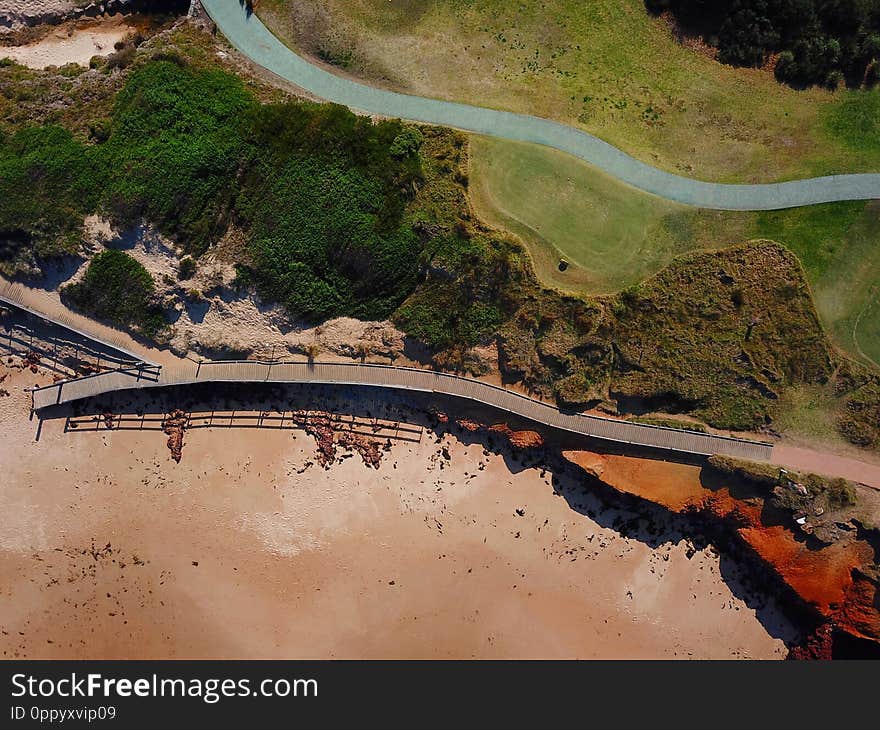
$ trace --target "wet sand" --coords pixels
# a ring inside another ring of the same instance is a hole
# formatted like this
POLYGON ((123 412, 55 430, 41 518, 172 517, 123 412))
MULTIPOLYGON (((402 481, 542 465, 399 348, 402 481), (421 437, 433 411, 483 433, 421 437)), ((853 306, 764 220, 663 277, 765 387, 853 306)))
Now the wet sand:
POLYGON ((65 420, 28 421, 28 396, 19 389, 35 380, 49 380, 48 375, 12 370, 2 385, 11 395, 1 398, 0 646, 4 657, 782 657, 786 650, 780 637, 792 632, 763 597, 746 600, 733 565, 710 548, 696 549, 672 525, 650 540, 624 536, 611 525, 633 516, 605 508, 578 485, 445 434, 440 442, 430 430, 419 441, 396 441, 378 469, 367 468, 356 453, 325 470, 315 463, 315 440, 301 431, 205 427, 186 432, 182 462, 175 465, 160 430, 64 430, 65 420))

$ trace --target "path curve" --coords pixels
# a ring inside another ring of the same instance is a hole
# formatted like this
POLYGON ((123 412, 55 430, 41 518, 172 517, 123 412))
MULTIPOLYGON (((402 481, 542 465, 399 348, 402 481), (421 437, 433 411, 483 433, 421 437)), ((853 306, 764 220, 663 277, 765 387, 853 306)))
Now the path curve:
POLYGON ((846 174, 767 184, 725 184, 700 181, 669 173, 642 162, 594 136, 566 125, 538 117, 403 94, 375 88, 331 73, 295 53, 270 32, 254 13, 248 14, 238 0, 201 0, 202 6, 233 46, 258 65, 318 97, 366 113, 452 127, 480 134, 552 147, 575 156, 634 187, 679 203, 709 209, 732 210, 771 210, 838 201, 880 199, 880 173, 846 174))

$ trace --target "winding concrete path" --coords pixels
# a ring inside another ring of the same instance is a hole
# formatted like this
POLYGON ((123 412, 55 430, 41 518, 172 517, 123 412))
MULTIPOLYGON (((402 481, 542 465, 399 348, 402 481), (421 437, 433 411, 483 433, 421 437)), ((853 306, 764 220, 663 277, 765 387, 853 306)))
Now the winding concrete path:
POLYGON ((257 64, 316 96, 366 113, 452 127, 471 132, 552 147, 575 156, 638 189, 681 203, 702 208, 732 210, 771 210, 829 202, 880 198, 880 173, 837 175, 770 184, 725 184, 705 182, 679 176, 648 165, 590 134, 547 119, 434 99, 407 95, 375 88, 332 74, 293 52, 269 31, 256 15, 247 13, 238 0, 201 0, 202 6, 233 46, 257 64))

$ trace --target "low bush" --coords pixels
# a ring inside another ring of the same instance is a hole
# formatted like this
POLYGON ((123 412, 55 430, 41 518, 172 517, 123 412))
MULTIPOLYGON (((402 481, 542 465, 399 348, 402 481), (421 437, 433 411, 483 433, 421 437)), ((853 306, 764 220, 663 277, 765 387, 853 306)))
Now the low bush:
POLYGON ((166 325, 162 309, 156 299, 155 284, 149 272, 136 260, 124 252, 112 249, 101 252, 91 260, 82 279, 62 289, 62 298, 73 307, 122 327, 131 327, 150 337, 156 336, 166 325))

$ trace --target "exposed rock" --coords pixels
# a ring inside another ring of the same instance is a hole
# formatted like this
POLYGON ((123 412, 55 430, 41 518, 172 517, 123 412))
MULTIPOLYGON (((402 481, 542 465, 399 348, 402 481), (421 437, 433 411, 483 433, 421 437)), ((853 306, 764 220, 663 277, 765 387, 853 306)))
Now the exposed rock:
POLYGON ((383 446, 376 440, 348 431, 336 431, 334 419, 330 414, 323 412, 300 412, 292 413, 292 420, 316 441, 318 462, 325 468, 329 468, 337 459, 337 450, 338 446, 357 452, 361 457, 365 464, 373 468, 378 468, 381 462, 383 451, 387 451, 389 447, 387 443, 383 446))
POLYGON ((163 424, 163 432, 168 435, 167 445, 175 462, 180 462, 182 454, 182 449, 184 442, 184 434, 189 420, 187 414, 178 408, 169 413, 163 424))
POLYGON ((791 660, 831 660, 833 651, 833 626, 830 622, 826 622, 815 629, 800 646, 794 647, 786 657, 791 660))
POLYGON ((315 439, 317 446, 317 455, 318 461, 324 468, 328 468, 335 461, 336 453, 336 446, 334 438, 334 432, 329 414, 318 412, 303 412, 299 411, 292 414, 292 421, 315 439))
POLYGON ((107 0, 100 2, 82 3, 75 0, 0 0, 0 32, 15 31, 25 27, 30 27, 44 24, 55 25, 78 18, 91 18, 119 13, 143 12, 148 13, 152 11, 185 13, 188 9, 188 0, 125 0, 107 0))
POLYGON ((532 452, 544 448, 544 439, 537 431, 525 430, 516 431, 512 429, 505 423, 498 423, 487 426, 469 419, 459 419, 455 422, 462 430, 475 434, 484 433, 504 439, 511 448, 518 452, 532 452))
POLYGON ((41 363, 40 354, 37 352, 32 350, 22 357, 22 367, 27 368, 33 373, 38 373, 38 367, 41 363))
POLYGON ((545 443, 543 438, 540 433, 532 430, 519 430, 515 431, 505 424, 496 424, 489 428, 491 432, 504 435, 515 450, 524 451, 543 448, 545 443))
POLYGON ((469 419, 457 419, 456 422, 457 426, 463 430, 472 433, 477 433, 481 431, 484 427, 483 425, 477 422, 473 421, 469 419))
POLYGON ((370 467, 378 469, 381 461, 382 455, 379 444, 375 441, 362 436, 343 431, 338 438, 338 444, 351 449, 359 453, 365 464, 370 467))
POLYGON ((810 526, 807 540, 802 536, 797 514, 806 526, 816 510, 796 510, 788 522, 781 524, 772 515, 765 514, 766 502, 780 499, 773 489, 781 488, 785 497, 803 499, 813 508, 814 492, 805 498, 795 486, 771 485, 774 479, 758 470, 752 475, 740 468, 720 470, 713 456, 713 468, 581 451, 562 453, 563 458, 614 491, 705 521, 721 537, 753 557, 767 572, 767 576, 791 607, 809 618, 806 622, 810 627, 820 626, 799 650, 792 653, 795 658, 830 658, 834 636, 845 635, 880 648, 880 583, 873 571, 877 559, 874 547, 856 525, 845 524, 856 529, 843 529, 830 520, 810 526))

